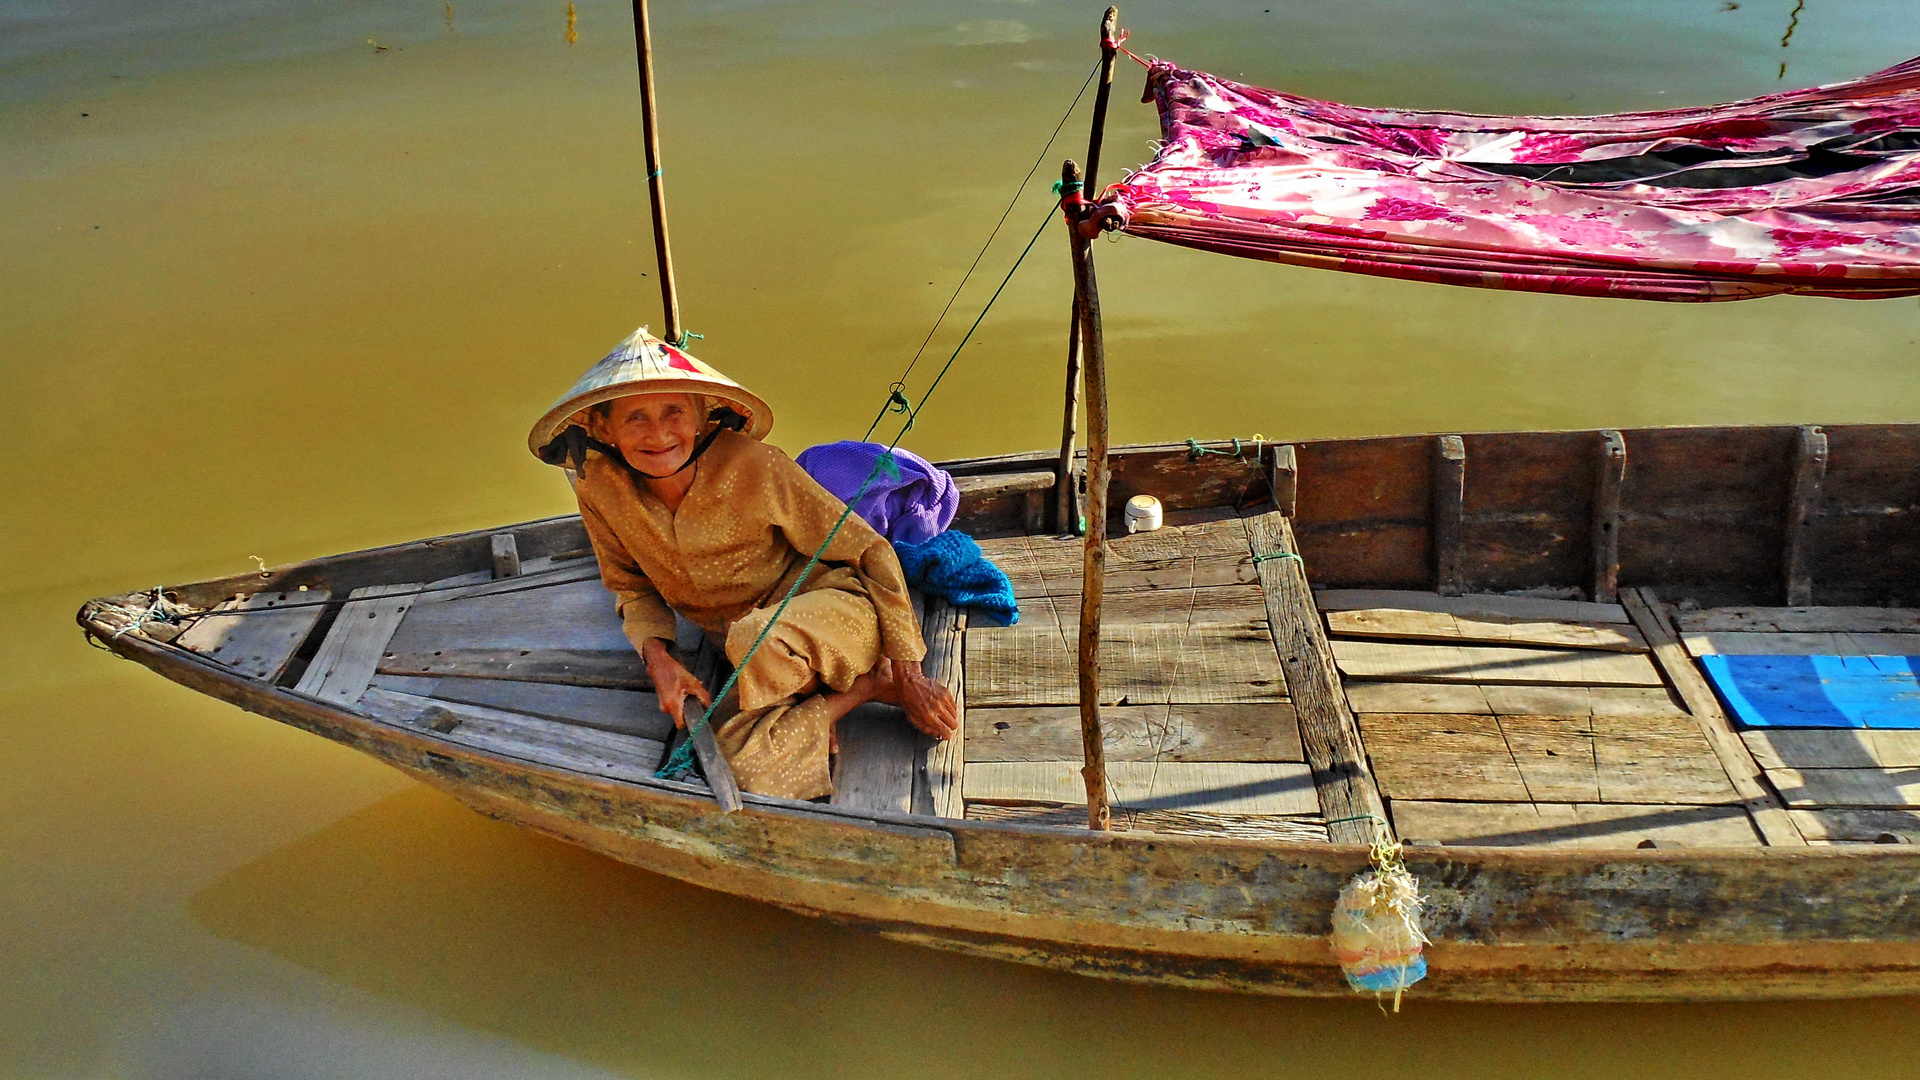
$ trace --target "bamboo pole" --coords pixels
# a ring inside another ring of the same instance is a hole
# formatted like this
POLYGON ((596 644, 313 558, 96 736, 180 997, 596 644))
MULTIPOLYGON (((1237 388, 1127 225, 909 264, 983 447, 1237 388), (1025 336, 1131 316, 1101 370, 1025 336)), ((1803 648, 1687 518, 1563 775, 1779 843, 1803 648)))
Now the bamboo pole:
POLYGON ((657 260, 665 322, 665 340, 680 344, 682 331, 669 244, 659 140, 652 51, 647 0, 633 0, 637 52, 642 99, 645 152, 657 260))
MULTIPOLYGON (((1087 407, 1088 473, 1083 577, 1078 654, 1080 708, 1084 762, 1082 773, 1086 789, 1090 830, 1109 830, 1111 813, 1107 798, 1102 724, 1099 708, 1099 651, 1106 548, 1108 465, 1108 424, 1103 341, 1091 241, 1079 232, 1081 214, 1071 202, 1066 212, 1077 295, 1078 330, 1084 353, 1084 378, 1087 407)), ((1070 194, 1082 183, 1078 165, 1068 160, 1062 168, 1063 189, 1070 194)))
MULTIPOLYGON (((1082 364, 1083 346, 1079 330, 1082 319, 1082 295, 1076 278, 1070 321, 1061 448, 1056 470, 1054 531, 1061 533, 1076 532, 1078 511, 1073 472, 1077 430, 1078 392, 1082 364)), ((1107 7, 1101 23, 1102 62, 1090 134, 1084 185, 1089 195, 1096 193, 1096 175, 1103 142, 1104 129, 1117 53, 1117 7, 1107 7)))

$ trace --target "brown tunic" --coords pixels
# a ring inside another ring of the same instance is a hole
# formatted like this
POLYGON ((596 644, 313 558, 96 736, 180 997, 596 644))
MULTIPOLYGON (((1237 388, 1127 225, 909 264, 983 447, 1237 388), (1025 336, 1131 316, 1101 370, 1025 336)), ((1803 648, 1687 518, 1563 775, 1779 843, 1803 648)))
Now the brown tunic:
MULTIPOLYGON (((846 508, 780 450, 736 433, 723 432, 696 465, 696 477, 677 513, 611 461, 590 456, 575 493, 607 587, 614 593, 626 635, 637 650, 648 638, 675 639, 675 610, 725 645, 738 665, 767 620, 846 508)), ((815 697, 798 695, 814 676, 833 690, 844 690, 883 654, 897 661, 919 661, 926 652, 901 569, 891 545, 857 515, 850 515, 797 597, 739 679, 740 713, 715 728, 744 790, 807 799, 832 790, 827 775, 828 724, 815 697)))

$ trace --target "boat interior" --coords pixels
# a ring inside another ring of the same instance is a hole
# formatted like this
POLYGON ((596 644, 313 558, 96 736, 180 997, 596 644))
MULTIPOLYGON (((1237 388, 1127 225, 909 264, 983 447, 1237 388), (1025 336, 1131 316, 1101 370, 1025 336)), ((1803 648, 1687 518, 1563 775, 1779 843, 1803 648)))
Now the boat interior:
MULTIPOLYGON (((1279 445, 1229 441, 1114 450, 1111 505, 1150 493, 1167 508, 1163 527, 1131 535, 1113 518, 1099 654, 1107 780, 1115 830, 1303 842, 1366 838, 1379 815, 1402 842, 1417 845, 1667 848, 1910 842, 1920 838, 1920 721, 1911 667, 1894 679, 1892 710, 1768 720, 1726 680, 1727 658, 1804 657, 1839 666, 1920 655, 1920 528, 1920 431, 1902 425, 1440 435, 1279 445)), ((145 623, 137 631, 221 665, 237 678, 288 688, 380 722, 536 765, 622 780, 649 780, 676 736, 621 628, 576 518, 561 518, 279 568, 266 583, 239 577, 169 590, 176 600, 211 613, 179 626, 145 623)), ((964 708, 961 737, 936 744, 887 705, 866 705, 843 721, 831 803, 842 808, 1085 829, 1077 648, 1084 542, 1057 529, 1056 469, 1038 453, 946 463, 963 489, 960 527, 1011 577, 1022 613, 1014 626, 995 626, 937 600, 921 601, 930 672, 956 690, 964 708)), ((725 680, 726 660, 694 629, 683 624, 680 648, 712 687, 725 680)), ((97 625, 127 617, 96 606, 97 625)))

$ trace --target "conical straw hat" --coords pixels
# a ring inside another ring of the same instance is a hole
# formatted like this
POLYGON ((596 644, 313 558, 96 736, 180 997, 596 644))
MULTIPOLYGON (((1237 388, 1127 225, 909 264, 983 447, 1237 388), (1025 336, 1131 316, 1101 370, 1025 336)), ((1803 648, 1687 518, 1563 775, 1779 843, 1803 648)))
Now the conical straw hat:
POLYGON ((771 410, 760 398, 685 351, 655 337, 643 326, 587 371, 561 399, 541 417, 530 433, 529 448, 536 454, 570 424, 587 425, 583 411, 599 403, 633 395, 656 393, 689 393, 702 395, 732 407, 748 419, 743 433, 760 440, 770 431, 773 421, 771 410))

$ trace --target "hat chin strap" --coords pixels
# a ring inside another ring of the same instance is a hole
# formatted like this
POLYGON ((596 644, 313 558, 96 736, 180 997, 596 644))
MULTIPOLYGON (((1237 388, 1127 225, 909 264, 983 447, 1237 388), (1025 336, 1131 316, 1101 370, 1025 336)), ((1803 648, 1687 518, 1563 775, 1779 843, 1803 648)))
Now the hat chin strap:
POLYGON ((538 456, 546 463, 557 466, 570 462, 576 475, 584 475, 585 456, 589 450, 597 452, 614 462, 635 480, 663 480, 675 475, 694 465, 724 430, 741 431, 747 426, 747 419, 733 409, 723 407, 713 410, 707 419, 717 425, 698 442, 686 461, 671 473, 659 475, 647 474, 633 467, 619 448, 593 438, 580 425, 570 425, 539 450, 538 456))

